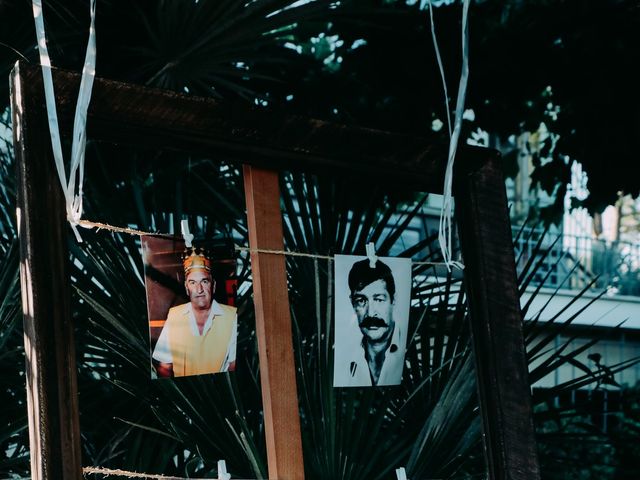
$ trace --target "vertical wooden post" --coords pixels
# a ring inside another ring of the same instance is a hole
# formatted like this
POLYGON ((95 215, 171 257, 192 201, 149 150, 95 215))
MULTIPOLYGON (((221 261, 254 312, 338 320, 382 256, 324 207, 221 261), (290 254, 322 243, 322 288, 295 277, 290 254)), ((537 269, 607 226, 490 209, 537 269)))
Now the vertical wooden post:
MULTIPOLYGON (((292 340, 292 332, 285 262, 285 257, 279 254, 251 252, 251 259, 258 345, 268 461, 269 477, 275 480, 304 480, 304 475, 298 401, 292 340)), ((249 241, 251 249, 283 250, 284 245, 278 173, 244 165, 244 182, 249 233, 249 241)))
POLYGON ((466 291, 470 302, 472 329, 480 405, 483 419, 484 442, 490 478, 494 480, 535 480, 540 478, 535 437, 532 419, 531 396, 523 338, 521 313, 516 278, 516 272, 504 182, 498 159, 492 151, 487 151, 491 157, 483 159, 474 154, 456 173, 456 203, 457 221, 465 266, 466 291))
POLYGON ((35 480, 82 480, 81 452, 74 339, 70 308, 70 291, 67 270, 68 253, 67 244, 67 224, 63 197, 51 156, 50 142, 46 117, 36 95, 22 96, 27 88, 17 66, 12 73, 12 105, 14 144, 17 162, 18 188, 17 219, 21 253, 20 273, 24 321, 27 397, 31 460, 31 478, 35 480))

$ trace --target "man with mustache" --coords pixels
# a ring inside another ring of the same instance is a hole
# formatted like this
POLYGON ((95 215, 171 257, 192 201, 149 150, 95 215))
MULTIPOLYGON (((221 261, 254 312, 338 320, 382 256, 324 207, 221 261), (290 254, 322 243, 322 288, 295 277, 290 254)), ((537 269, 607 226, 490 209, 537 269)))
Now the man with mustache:
POLYGON ((334 381, 335 386, 372 386, 397 385, 401 382, 404 353, 404 334, 394 320, 394 312, 396 287, 392 272, 388 265, 378 259, 372 268, 369 259, 355 262, 349 272, 348 281, 351 302, 361 334, 358 344, 348 349, 347 358, 337 366, 334 381))
POLYGON ((190 302, 171 308, 153 353, 153 358, 158 362, 157 371, 159 377, 174 377, 231 371, 235 370, 236 343, 237 329, 236 308, 218 303, 213 298, 215 283, 211 274, 211 263, 203 251, 195 248, 188 248, 183 257, 183 265, 185 276, 185 289, 190 302))

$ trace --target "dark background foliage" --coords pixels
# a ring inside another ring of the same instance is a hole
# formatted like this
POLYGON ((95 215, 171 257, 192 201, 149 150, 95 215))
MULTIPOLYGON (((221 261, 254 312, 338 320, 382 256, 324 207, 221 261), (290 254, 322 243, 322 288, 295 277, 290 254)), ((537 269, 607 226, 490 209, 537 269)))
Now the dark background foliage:
MULTIPOLYGON (((427 12, 414 5, 388 0, 317 1, 291 7, 291 1, 134 1, 100 0, 97 14, 98 72, 100 76, 201 95, 253 103, 259 108, 277 108, 318 118, 419 135, 432 134, 432 120, 445 118, 444 98, 432 46, 427 12)), ((464 129, 480 127, 501 138, 535 128, 543 120, 561 137, 550 163, 537 162, 533 179, 549 191, 568 179, 567 155, 582 162, 590 176, 588 205, 594 212, 616 199, 618 190, 637 195, 640 185, 627 171, 635 158, 634 135, 637 129, 638 4, 632 0, 530 2, 474 1, 471 10, 471 73, 467 103, 477 116, 464 129), (557 120, 548 115, 549 102, 561 107, 557 120)), ((237 380, 187 380, 179 385, 148 381, 141 283, 136 279, 137 245, 130 239, 103 235, 87 234, 93 246, 71 249, 76 259, 74 291, 78 329, 84 454, 87 463, 186 475, 214 473, 216 459, 224 455, 236 476, 265 476, 264 451, 251 302, 245 299, 242 353, 246 375, 237 380), (219 426, 214 435, 198 426, 219 426), (200 405, 218 404, 221 414, 200 405), (97 288, 91 278, 98 278, 105 289, 97 288)), ((307 385, 308 404, 301 401, 305 442, 316 454, 307 458, 307 469, 319 478, 334 478, 337 470, 349 478, 369 477, 372 469, 387 475, 391 457, 411 467, 411 473, 449 477, 481 471, 472 383, 460 381, 470 367, 458 353, 465 350, 464 303, 450 294, 456 279, 444 284, 446 303, 434 302, 442 293, 423 286, 419 293, 429 320, 419 338, 439 338, 437 363, 419 363, 425 343, 416 342, 412 376, 397 395, 327 394, 327 379, 311 377, 331 365, 325 342, 305 299, 315 295, 315 286, 301 281, 292 293, 299 359, 299 381, 307 385), (340 425, 355 411, 366 412, 373 405, 391 412, 388 421, 370 425, 402 440, 395 450, 370 447, 368 430, 345 431, 340 425), (467 462, 435 465, 422 453, 431 449, 455 456, 463 451, 467 462), (342 463, 336 459, 355 445, 364 445, 353 461, 342 463), (456 411, 439 437, 437 416, 456 411), (421 389, 414 381, 425 377, 431 380, 421 389), (415 401, 430 408, 415 414, 415 401), (407 438, 429 440, 408 445, 407 438), (411 437, 399 434, 409 424, 411 437), (455 343, 441 340, 455 334, 455 343)), ((233 170, 213 179, 198 175, 198 169, 220 170, 220 159, 180 159, 179 168, 170 154, 120 152, 90 144, 87 179, 88 215, 115 223, 167 231, 184 215, 220 218, 202 231, 245 235, 241 187, 233 170)), ((0 293, 2 429, 0 435, 1 475, 26 475, 28 447, 24 409, 23 362, 13 207, 12 164, 10 153, 3 154, 0 206, 0 293)), ((351 198, 332 208, 337 186, 314 185, 314 179, 283 177, 283 210, 292 218, 305 200, 321 209, 307 207, 303 224, 286 231, 286 242, 293 248, 311 252, 360 251, 371 233, 389 250, 399 234, 384 232, 376 222, 415 198, 380 193, 351 198), (349 209, 359 221, 347 222, 349 209), (342 232, 342 243, 330 232, 342 232)), ((597 450, 584 443, 580 452, 571 449, 577 433, 592 436, 622 458, 636 455, 629 440, 637 433, 637 399, 630 403, 616 430, 608 436, 575 421, 569 426, 557 419, 581 413, 544 409, 545 401, 577 385, 572 383, 535 397, 542 452, 555 452, 543 460, 546 474, 570 478, 558 458, 591 458, 597 450)), ((44 1, 53 66, 78 70, 82 61, 88 26, 88 1, 44 1)), ((18 57, 38 62, 29 0, 0 0, 0 74, 6 77, 18 57)), ((460 3, 435 8, 436 26, 451 95, 456 89, 460 65, 460 3)), ((292 277, 303 279, 317 273, 309 264, 292 262, 289 266, 292 277)), ((562 362, 559 354, 531 375, 539 379, 562 362)), ((8 106, 8 83, 0 82, 1 107, 8 106)), ((551 341, 555 330, 543 330, 528 337, 551 341)), ((612 471, 609 457, 593 472, 612 471)), ((328 269, 318 271, 318 278, 328 282, 328 269)), ((520 280, 525 285, 531 272, 525 271, 520 280)), ((594 379, 586 373, 580 384, 594 379)))
MULTIPOLYGON (((315 1, 269 16, 291 2, 261 1, 244 5, 240 2, 121 1, 105 0, 97 3, 98 75, 204 95, 240 97, 312 116, 395 131, 426 134, 434 118, 444 119, 444 101, 430 36, 428 14, 418 6, 390 0, 315 1)), ((544 120, 561 136, 551 165, 538 165, 538 181, 549 188, 569 177, 564 155, 582 162, 589 177, 590 196, 585 202, 591 211, 599 211, 616 200, 619 191, 636 196, 640 187, 633 177, 625 174, 635 160, 635 134, 639 129, 638 52, 640 8, 635 0, 609 0, 602 2, 575 0, 508 1, 488 0, 472 2, 470 25, 470 79, 467 105, 476 112, 475 125, 502 137, 535 127, 544 120), (540 97, 551 86, 553 103, 561 108, 556 121, 545 117, 544 108, 549 100, 540 97)), ((54 66, 78 69, 82 62, 88 19, 88 2, 52 0, 44 4, 54 66)), ((20 55, 36 62, 32 15, 27 0, 5 0, 0 3, 0 75, 6 74, 20 55)), ((436 26, 451 96, 455 94, 460 68, 459 2, 435 8, 436 26)), ((0 97, 7 101, 7 85, 0 85, 0 97)))

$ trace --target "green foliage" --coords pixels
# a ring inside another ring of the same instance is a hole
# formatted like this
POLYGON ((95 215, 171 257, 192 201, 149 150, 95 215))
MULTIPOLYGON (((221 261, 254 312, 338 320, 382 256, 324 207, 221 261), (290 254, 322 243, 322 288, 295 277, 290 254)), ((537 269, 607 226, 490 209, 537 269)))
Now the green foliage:
POLYGON ((630 480, 640 476, 640 467, 638 464, 638 458, 640 458, 640 442, 637 441, 640 434, 640 386, 637 385, 632 388, 627 388, 622 391, 622 403, 619 413, 610 419, 610 425, 607 435, 609 441, 615 446, 616 471, 615 480, 630 480))
MULTIPOLYGON (((639 359, 631 359, 611 366, 603 365, 599 354, 589 355, 596 365, 594 369, 579 361, 580 355, 595 345, 606 334, 594 334, 594 338, 581 346, 572 348, 571 324, 605 293, 594 297, 582 308, 569 314, 571 307, 596 284, 597 279, 592 280, 561 309, 544 322, 540 320, 549 304, 535 312, 529 312, 533 302, 553 269, 548 269, 545 277, 541 279, 530 298, 523 307, 523 315, 527 320, 524 327, 525 341, 530 368, 529 379, 532 385, 565 365, 574 367, 581 374, 546 389, 534 389, 532 397, 541 468, 544 479, 618 479, 617 475, 630 475, 634 468, 623 459, 626 448, 594 424, 592 419, 594 411, 602 417, 604 405, 591 398, 581 403, 563 403, 562 399, 586 392, 601 392, 603 388, 620 387, 615 380, 615 374, 638 363, 639 359), (570 336, 557 347, 556 339, 562 334, 570 336)), ((531 283, 540 267, 546 260, 546 255, 553 249, 560 236, 546 248, 541 247, 547 234, 547 230, 540 237, 533 253, 519 275, 521 295, 531 283)), ((556 293, 576 274, 580 266, 576 264, 559 283, 556 293)), ((516 234, 516 241, 527 233, 524 227, 516 234)), ((608 333, 613 334, 618 329, 613 329, 608 333)), ((564 261, 561 256, 556 263, 564 261)), ((626 439, 633 438, 633 432, 626 439)))
POLYGON ((22 309, 20 303, 19 270, 19 253, 14 214, 15 208, 15 188, 13 166, 13 154, 10 141, 5 138, 10 138, 9 112, 5 111, 0 117, 0 132, 9 135, 4 138, 0 134, 0 406, 0 478, 8 478, 14 472, 24 473, 28 464, 29 444, 27 434, 26 401, 24 390, 25 379, 24 372, 23 338, 21 325, 22 309))
MULTIPOLYGON (((254 327, 248 267, 241 256, 240 323, 239 365, 237 374, 170 380, 150 381, 143 296, 136 243, 129 237, 112 237, 101 232, 88 232, 83 246, 71 245, 74 258, 79 333, 78 358, 82 358, 81 397, 90 399, 81 405, 83 419, 108 409, 115 417, 103 416, 100 422, 83 423, 87 460, 97 465, 125 466, 138 471, 191 474, 210 474, 217 458, 225 458, 234 476, 263 478, 266 474, 254 327), (151 456, 146 444, 159 442, 164 449, 151 456), (185 462, 166 461, 175 455, 186 456, 185 462)), ((295 333, 306 466, 308 478, 387 478, 397 466, 406 465, 418 475, 455 477, 482 467, 474 383, 467 341, 464 296, 460 294, 460 279, 440 284, 425 281, 432 268, 417 264, 415 273, 422 279, 414 285, 416 304, 407 360, 411 367, 402 387, 387 389, 332 389, 332 266, 299 259, 287 259, 295 333)), ((282 179, 287 248, 324 254, 364 250, 366 240, 376 241, 380 255, 401 243, 400 235, 421 210, 425 197, 398 216, 399 199, 407 198, 407 192, 373 192, 346 182, 299 175, 285 175, 282 179)), ((148 181, 133 182, 121 192, 126 197, 109 204, 127 203, 127 197, 139 199, 138 210, 99 212, 114 224, 130 223, 137 212, 144 219, 153 218, 143 207, 166 202, 170 181, 182 195, 169 201, 181 205, 194 222, 204 221, 203 232, 224 226, 239 245, 247 245, 246 228, 240 201, 228 201, 239 192, 239 173, 234 166, 216 175, 209 160, 192 158, 187 164, 163 156, 135 154, 135 171, 148 181), (150 158, 163 167, 148 175, 144 172, 150 158), (220 200, 220 191, 227 192, 224 205, 220 200)), ((400 251, 401 256, 427 251, 425 259, 437 259, 433 236, 400 251)), ((100 199, 106 183, 95 180, 87 187, 88 198, 100 199)), ((94 145, 92 153, 96 173, 102 159, 110 156, 94 145)), ((153 225, 161 231, 171 230, 171 221, 153 225)), ((131 166, 131 157, 119 154, 121 164, 131 166)))
MULTIPOLYGON (((239 256, 239 304, 240 326, 237 373, 170 380, 151 380, 139 242, 132 236, 83 230, 83 244, 70 240, 70 263, 76 332, 84 464, 193 477, 215 475, 216 461, 224 457, 234 477, 265 478, 267 473, 249 262, 243 254, 239 256)), ((484 475, 472 354, 468 348, 467 309, 460 278, 447 275, 430 265, 414 263, 409 343, 402 386, 382 389, 332 388, 333 356, 333 265, 326 260, 286 258, 293 323, 306 475, 309 479, 392 479, 394 468, 406 465, 410 478, 465 478, 484 475)), ((89 154, 86 216, 113 224, 137 226, 148 230, 171 231, 179 218, 186 216, 201 234, 222 236, 241 246, 248 244, 240 172, 235 166, 204 158, 183 158, 173 153, 137 152, 92 143, 89 154)), ((373 241, 380 255, 392 254, 427 261, 440 261, 435 234, 405 245, 403 235, 420 216, 427 195, 374 188, 339 179, 284 173, 281 179, 286 248, 329 256, 335 253, 363 253, 366 242, 373 241)), ((4 445, 16 445, 0 464, 5 475, 25 475, 28 461, 22 375, 2 375, 9 392, 4 445)), ((3 338, 7 337, 7 365, 23 365, 17 289, 17 254, 15 245, 6 251, 12 262, 3 263, 0 285, 9 285, 2 310, 3 338)), ((535 359, 571 321, 540 324, 535 318, 526 330, 531 360, 535 359)), ((574 360, 582 350, 566 353, 562 348, 531 372, 531 382, 574 360)), ((545 451, 546 432, 550 421, 556 439, 573 440, 576 430, 557 428, 556 412, 537 409, 537 420, 543 428, 541 448, 545 451)), ((599 381, 605 373, 589 372, 579 379, 533 398, 541 406, 561 393, 599 381)), ((535 254, 519 276, 523 292, 540 265, 535 254)), ((7 198, 8 212, 14 199, 7 198)))
MULTIPOLYGON (((167 2, 100 2, 98 13, 98 73, 103 76, 209 96, 243 99, 264 106, 287 104, 294 112, 407 133, 425 134, 433 118, 444 118, 439 80, 432 53, 426 13, 414 5, 388 1, 302 2, 294 6, 281 0, 167 2)), ((84 245, 69 244, 77 342, 84 463, 187 476, 215 475, 215 460, 225 458, 234 477, 267 477, 249 266, 241 256, 240 337, 237 375, 150 381, 141 263, 135 238, 83 231, 84 245)), ((332 268, 327 263, 288 259, 306 468, 309 478, 388 478, 396 466, 407 465, 410 477, 463 478, 483 473, 474 380, 466 326, 466 306, 459 280, 425 266, 414 266, 412 328, 403 383, 398 389, 332 389, 332 268)), ((538 124, 547 102, 536 102, 550 84, 562 109, 555 131, 563 133, 555 152, 571 154, 602 174, 592 176, 595 209, 614 190, 636 191, 633 175, 612 183, 612 160, 636 158, 628 134, 637 124, 633 107, 620 114, 619 105, 633 104, 635 55, 628 55, 638 12, 630 2, 618 1, 590 7, 574 2, 477 2, 472 9, 472 85, 469 100, 483 129, 507 135, 538 124), (599 29, 582 30, 605 22, 606 35, 599 29)), ((179 219, 189 217, 204 235, 216 234, 245 246, 247 237, 239 170, 222 159, 184 158, 168 153, 122 151, 102 145, 90 145, 86 213, 92 219, 166 232, 175 230, 179 219)), ((374 241, 379 252, 438 261, 435 239, 428 236, 414 245, 402 245, 403 235, 420 210, 420 199, 407 192, 391 192, 299 175, 282 177, 286 247, 317 254, 363 253, 366 241, 374 241)), ((28 457, 15 231, 12 156, 5 144, 0 165, 0 301, 1 390, 0 477, 27 476, 28 457)), ((46 2, 47 25, 54 66, 77 69, 81 65, 88 11, 85 1, 46 2)), ((0 68, 7 74, 19 53, 36 62, 30 9, 17 1, 0 4, 0 68)), ((583 377, 535 396, 542 452, 548 451, 548 432, 565 445, 591 439, 594 432, 557 422, 566 413, 540 407, 558 395, 603 379, 601 373, 585 372, 583 377)), ((530 361, 547 354, 553 340, 573 319, 542 324, 534 314, 526 329, 530 361)), ((566 173, 555 160, 543 165, 551 146, 541 148, 536 182, 550 191, 566 173)), ((566 344, 531 371, 532 382, 575 360, 580 351, 566 353, 566 344)), ((458 5, 436 11, 440 32, 457 32, 458 5)), ((457 35, 440 36, 444 59, 458 58, 457 35)), ((531 261, 520 276, 522 291, 531 283, 537 264, 531 261)), ((625 421, 620 438, 627 444, 637 431, 637 423, 625 421)), ((608 442, 602 449, 612 457, 626 447, 608 442)), ((457 77, 456 60, 446 64, 448 80, 457 77)))
MULTIPOLYGON (((427 280, 427 275, 435 276, 435 268, 414 264, 413 299, 405 373, 401 386, 382 389, 355 388, 333 389, 333 277, 332 264, 325 261, 300 260, 294 257, 287 260, 298 361, 302 425, 307 477, 314 479, 339 478, 349 479, 390 478, 395 468, 406 465, 410 476, 421 478, 461 478, 468 473, 481 473, 483 469, 479 447, 479 420, 476 408, 475 385, 466 327, 466 309, 459 279, 427 280)), ((376 242, 378 255, 386 255, 401 242, 400 235, 421 210, 425 195, 411 207, 401 209, 396 198, 406 193, 384 192, 344 181, 292 174, 284 176, 282 183, 287 247, 295 251, 313 251, 324 255, 333 253, 364 254, 364 246, 369 241, 376 242)), ((423 255, 426 261, 438 261, 433 237, 428 237, 414 245, 399 249, 397 256, 423 255)))
MULTIPOLYGON (((605 417, 601 411, 593 408, 592 401, 586 400, 574 402, 568 406, 556 401, 538 407, 537 415, 545 420, 540 423, 539 436, 542 440, 540 444, 540 457, 544 468, 547 473, 545 478, 558 479, 630 480, 637 478, 640 472, 637 460, 640 454, 638 435, 640 431, 640 406, 637 386, 620 390, 609 390, 609 396, 620 399, 616 407, 609 407, 605 417), (606 428, 593 422, 593 417, 599 417, 602 421, 606 418, 606 428), (587 464, 585 458, 595 459, 587 464), (567 442, 567 438, 575 440, 567 442)), ((606 391, 594 390, 592 396, 599 392, 601 399, 606 391)))
MULTIPOLYGON (((124 5, 116 1, 99 2, 97 15, 98 75, 207 96, 241 97, 256 104, 281 107, 310 116, 406 133, 430 135, 432 119, 446 117, 427 13, 421 6, 427 2, 376 0, 361 0, 292 2, 279 0, 240 2, 232 0, 135 0, 124 5)), ((532 132, 555 115, 554 132, 559 135, 554 162, 537 168, 536 181, 553 187, 567 176, 559 160, 565 155, 582 162, 589 177, 590 196, 584 205, 597 212, 616 201, 619 190, 637 196, 639 188, 633 176, 621 174, 634 166, 636 150, 633 140, 638 129, 637 53, 638 10, 635 0, 608 0, 600 3, 571 0, 534 2, 487 0, 473 2, 470 12, 470 83, 467 106, 475 111, 475 126, 505 140, 526 131, 532 132), (553 89, 553 109, 546 109, 548 86, 553 89)), ((88 25, 88 7, 84 0, 49 0, 44 5, 54 66, 80 70, 88 25)), ((0 5, 0 74, 6 77, 16 60, 23 57, 37 63, 31 11, 27 4, 13 0, 0 5)), ((435 2, 434 14, 450 92, 459 75, 459 36, 460 2, 435 2)), ((0 84, 0 98, 7 102, 7 84, 0 84)))

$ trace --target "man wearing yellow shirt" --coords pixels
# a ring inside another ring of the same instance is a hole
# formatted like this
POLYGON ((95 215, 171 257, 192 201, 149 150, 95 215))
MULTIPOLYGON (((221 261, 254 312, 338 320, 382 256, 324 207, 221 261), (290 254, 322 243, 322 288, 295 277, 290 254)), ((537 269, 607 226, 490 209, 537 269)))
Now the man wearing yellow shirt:
POLYGON ((212 298, 215 291, 215 282, 212 277, 210 261, 201 250, 190 248, 183 258, 183 264, 185 276, 185 290, 191 302, 176 306, 170 309, 152 356, 158 362, 157 371, 159 377, 174 377, 233 371, 235 366, 237 331, 237 321, 236 308, 218 303, 212 298))

